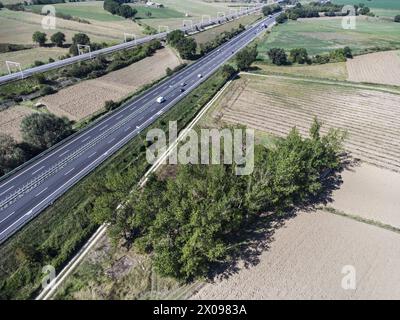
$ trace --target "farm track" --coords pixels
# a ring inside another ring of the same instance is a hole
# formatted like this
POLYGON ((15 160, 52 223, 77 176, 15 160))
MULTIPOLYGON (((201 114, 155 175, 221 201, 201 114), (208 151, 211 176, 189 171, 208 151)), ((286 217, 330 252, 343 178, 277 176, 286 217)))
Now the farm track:
POLYGON ((331 127, 347 131, 349 135, 344 144, 346 150, 351 152, 353 156, 371 164, 398 172, 400 172, 400 96, 392 93, 344 86, 334 86, 330 84, 312 83, 299 80, 270 78, 258 79, 251 79, 245 76, 232 84, 231 90, 221 101, 220 117, 223 122, 244 124, 256 129, 269 132, 278 136, 285 136, 295 126, 303 136, 307 136, 314 116, 323 122, 322 133, 326 134, 331 127))

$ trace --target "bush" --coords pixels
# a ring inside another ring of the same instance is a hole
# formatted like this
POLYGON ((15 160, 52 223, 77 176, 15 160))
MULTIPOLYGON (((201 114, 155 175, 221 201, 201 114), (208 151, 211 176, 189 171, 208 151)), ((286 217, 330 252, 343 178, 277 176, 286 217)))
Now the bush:
POLYGON ((44 62, 37 60, 36 61, 35 59, 34 64, 35 67, 40 66, 46 64, 44 62))
POLYGON ((48 95, 52 94, 56 92, 51 86, 48 85, 44 86, 41 90, 41 95, 45 96, 48 95))
POLYGON ((105 102, 105 108, 107 111, 111 111, 115 109, 120 105, 118 104, 112 100, 109 100, 105 102))
POLYGON ((396 15, 394 18, 394 22, 396 22, 400 23, 400 15, 396 15))

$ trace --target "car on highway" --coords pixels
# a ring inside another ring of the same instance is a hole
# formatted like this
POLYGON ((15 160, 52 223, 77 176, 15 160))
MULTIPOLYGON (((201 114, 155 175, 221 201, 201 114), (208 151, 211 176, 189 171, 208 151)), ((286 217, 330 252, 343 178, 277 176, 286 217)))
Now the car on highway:
POLYGON ((184 82, 182 82, 181 85, 183 87, 185 87, 187 84, 184 82))
POLYGON ((157 102, 161 104, 162 103, 166 101, 167 100, 163 97, 161 96, 157 98, 157 102))
POLYGON ((202 74, 198 74, 198 78, 202 78, 203 77, 202 74))

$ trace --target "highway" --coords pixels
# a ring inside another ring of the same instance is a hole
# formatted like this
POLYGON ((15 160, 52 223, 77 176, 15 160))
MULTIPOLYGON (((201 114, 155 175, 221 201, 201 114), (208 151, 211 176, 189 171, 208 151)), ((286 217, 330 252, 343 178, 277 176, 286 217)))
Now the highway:
MULTIPOLYGON (((6 75, 0 77, 0 85, 9 82, 26 78, 38 73, 42 73, 50 70, 60 68, 75 63, 95 58, 95 57, 130 48, 149 42, 156 39, 160 40, 166 38, 168 32, 163 32, 157 34, 129 41, 113 46, 91 52, 85 53, 58 61, 35 67, 6 75)), ((237 18, 244 15, 252 14, 258 11, 260 11, 263 6, 256 6, 253 8, 247 8, 243 11, 222 17, 215 18, 203 23, 194 24, 180 29, 183 31, 188 32, 196 31, 196 27, 201 29, 221 22, 227 22, 226 18, 230 20, 237 18)))
POLYGON ((114 112, 88 127, 48 152, 40 156, 17 172, 0 182, 0 243, 5 240, 56 200, 74 185, 127 143, 213 74, 216 70, 264 30, 263 24, 271 25, 279 13, 264 19, 251 26, 245 31, 184 69, 155 86, 136 98, 131 100, 114 112), (156 99, 160 96, 165 97, 166 102, 157 104, 156 99), (181 93, 182 83, 185 83, 185 91, 181 93))

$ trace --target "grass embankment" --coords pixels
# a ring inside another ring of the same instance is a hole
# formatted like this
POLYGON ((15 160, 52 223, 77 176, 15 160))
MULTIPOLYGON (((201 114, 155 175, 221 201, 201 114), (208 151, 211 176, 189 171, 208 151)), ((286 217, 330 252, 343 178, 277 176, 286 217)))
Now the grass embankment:
MULTIPOLYGON (((122 173, 130 168, 135 168, 140 177, 148 167, 145 157, 145 139, 146 131, 131 141, 123 149, 102 165, 68 192, 51 207, 46 210, 38 217, 0 247, 0 299, 24 299, 33 298, 40 290, 42 274, 42 267, 46 265, 52 265, 59 271, 90 236, 97 226, 91 219, 95 197, 90 191, 92 186, 98 184, 98 178, 117 172, 122 173)), ((150 128, 159 128, 167 131, 168 121, 177 121, 179 129, 183 129, 193 117, 212 97, 224 84, 228 80, 222 73, 218 72, 181 101, 161 119, 157 120, 150 128)), ((133 185, 138 181, 132 181, 133 185)))

